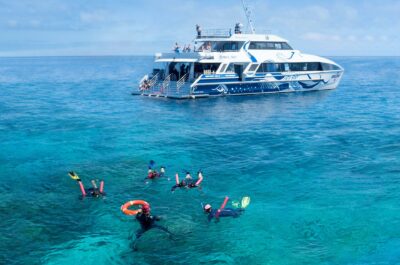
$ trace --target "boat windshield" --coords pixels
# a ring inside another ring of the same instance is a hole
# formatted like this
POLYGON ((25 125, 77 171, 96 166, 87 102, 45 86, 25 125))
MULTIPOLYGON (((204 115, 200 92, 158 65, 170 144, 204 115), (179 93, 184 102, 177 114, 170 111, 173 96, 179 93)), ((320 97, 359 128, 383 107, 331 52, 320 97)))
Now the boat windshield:
POLYGON ((207 41, 205 42, 197 43, 196 47, 200 47, 196 50, 200 52, 202 51, 219 52, 233 52, 238 51, 241 49, 245 42, 231 41, 207 41))
POLYGON ((228 41, 220 41, 218 42, 213 42, 212 45, 212 51, 220 52, 223 51, 239 51, 242 46, 243 46, 244 42, 228 41))

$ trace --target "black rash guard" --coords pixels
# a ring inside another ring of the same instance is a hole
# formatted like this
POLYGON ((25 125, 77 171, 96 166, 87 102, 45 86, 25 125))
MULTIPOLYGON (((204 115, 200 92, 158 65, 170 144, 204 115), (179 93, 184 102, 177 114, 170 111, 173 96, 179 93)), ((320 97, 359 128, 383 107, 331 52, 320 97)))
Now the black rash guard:
POLYGON ((141 226, 142 229, 146 231, 150 229, 154 226, 155 221, 157 221, 160 219, 159 217, 150 215, 151 214, 138 213, 136 216, 136 218, 139 222, 141 226))
MULTIPOLYGON (((233 217, 235 218, 240 216, 244 210, 245 209, 240 208, 236 209, 230 208, 225 208, 221 210, 218 217, 233 217)), ((208 221, 211 221, 212 218, 216 217, 218 210, 219 209, 212 209, 208 216, 208 221)))

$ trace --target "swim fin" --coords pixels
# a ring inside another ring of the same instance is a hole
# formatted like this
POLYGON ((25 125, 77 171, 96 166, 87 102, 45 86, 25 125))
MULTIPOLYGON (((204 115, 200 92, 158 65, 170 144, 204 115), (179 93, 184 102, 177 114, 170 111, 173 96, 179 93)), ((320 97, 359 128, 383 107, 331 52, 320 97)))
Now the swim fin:
POLYGON ((242 198, 241 204, 241 208, 244 209, 250 204, 250 200, 251 201, 249 196, 246 196, 242 198))
POLYGON ((74 180, 80 181, 80 177, 74 172, 72 171, 67 174, 74 180))
POLYGON ((236 208, 241 208, 240 205, 239 201, 235 201, 237 200, 233 201, 232 202, 232 206, 236 208))

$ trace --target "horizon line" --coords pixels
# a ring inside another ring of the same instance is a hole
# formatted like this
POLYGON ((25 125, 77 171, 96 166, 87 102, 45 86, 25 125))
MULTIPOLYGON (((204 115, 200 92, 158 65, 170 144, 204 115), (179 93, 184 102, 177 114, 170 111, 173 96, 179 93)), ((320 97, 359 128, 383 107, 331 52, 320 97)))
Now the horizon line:
MULTIPOLYGON (((87 55, 0 55, 0 58, 29 58, 50 57, 134 57, 138 56, 149 57, 153 57, 156 55, 152 54, 99 54, 97 55, 89 54, 87 55)), ((320 55, 318 56, 329 57, 400 57, 400 55, 320 55)))

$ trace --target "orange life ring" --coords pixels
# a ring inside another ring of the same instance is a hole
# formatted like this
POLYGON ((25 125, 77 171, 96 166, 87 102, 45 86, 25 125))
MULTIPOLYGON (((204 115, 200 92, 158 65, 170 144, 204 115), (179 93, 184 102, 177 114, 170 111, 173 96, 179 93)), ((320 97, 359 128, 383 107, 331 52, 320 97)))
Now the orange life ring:
POLYGON ((130 210, 129 207, 135 205, 148 205, 150 204, 143 200, 132 200, 127 202, 121 206, 121 210, 124 214, 129 215, 135 215, 141 211, 141 209, 134 210, 130 210))

